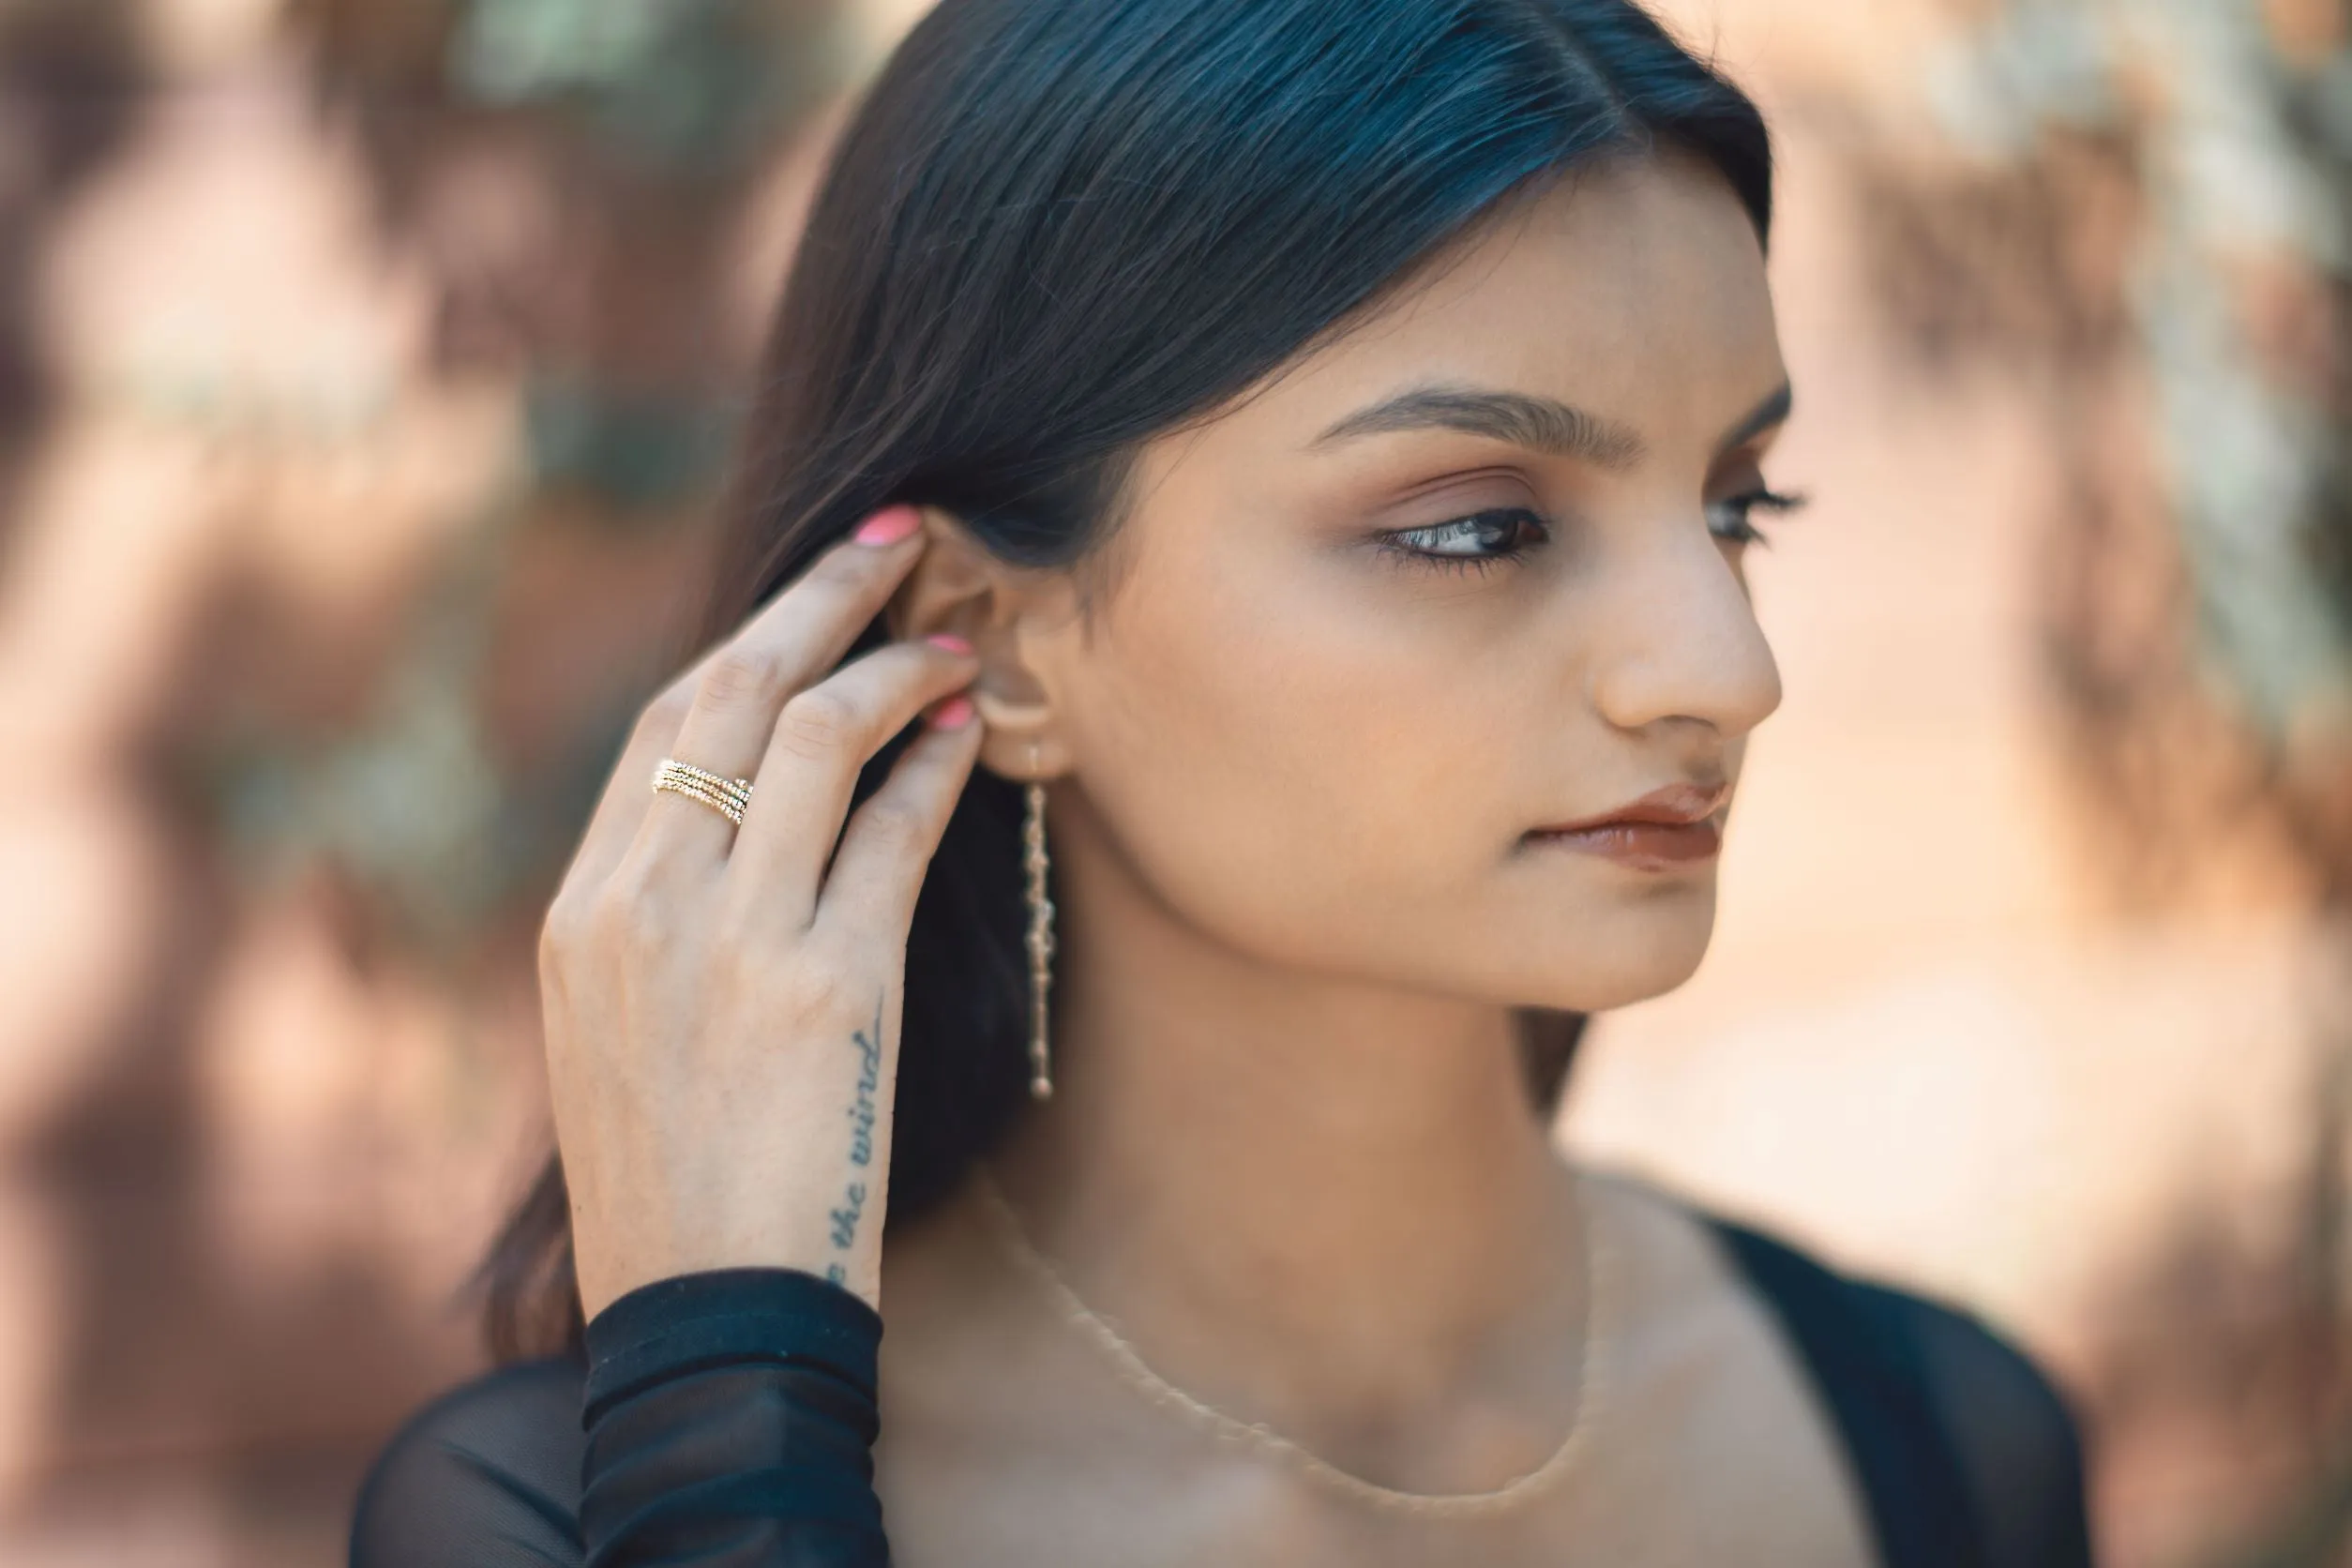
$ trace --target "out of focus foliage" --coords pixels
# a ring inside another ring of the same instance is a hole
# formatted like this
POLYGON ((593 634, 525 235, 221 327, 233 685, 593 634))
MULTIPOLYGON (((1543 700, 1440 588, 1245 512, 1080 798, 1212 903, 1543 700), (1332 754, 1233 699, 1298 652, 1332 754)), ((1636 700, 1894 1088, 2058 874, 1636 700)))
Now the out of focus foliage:
MULTIPOLYGON (((228 456, 253 476, 252 505, 268 507, 274 475, 340 454, 376 462, 402 415, 490 395, 509 401, 515 438, 505 467, 440 518, 322 513, 293 525, 444 538, 360 706, 332 726, 239 691, 219 694, 220 715, 189 723, 165 765, 207 813, 234 870, 261 885, 324 876, 373 937, 430 958, 463 955, 490 921, 525 910, 560 867, 643 692, 613 691, 607 709, 532 748, 501 744, 487 711, 511 564, 538 530, 586 530, 619 550, 677 535, 681 562, 711 512, 755 344, 739 272, 767 185, 812 112, 869 67, 873 40, 845 0, 286 0, 266 9, 270 31, 224 65, 223 96, 283 94, 290 70, 325 144, 355 164, 385 266, 425 277, 431 327, 423 363, 331 366, 295 386, 257 387, 174 359, 163 379, 113 376, 100 394, 144 428, 228 456)), ((20 268, 47 218, 96 179, 174 65, 131 0, 33 0, 0 8, 0 86, 10 87, 0 160, 0 453, 32 449, 44 416, 87 371, 49 361, 20 268)))
POLYGON ((446 47, 452 84, 486 104, 568 103, 581 110, 586 124, 613 145, 686 178, 723 177, 738 171, 792 122, 807 98, 838 80, 849 64, 847 40, 831 31, 837 18, 819 8, 727 0, 465 0, 446 47))
POLYGON ((1963 156, 1955 169, 1876 166, 1888 294, 1922 346, 1941 360, 1991 354, 2037 366, 2073 468, 2053 525, 2043 592, 2045 644, 2074 745, 2121 835, 2123 883, 2142 895, 2206 870, 2166 847, 2214 841, 2183 826, 2257 817, 2277 834, 2327 905, 2352 901, 2352 56, 2336 0, 2005 0, 1934 83, 1943 125, 1963 156))
MULTIPOLYGON (((2232 858, 2262 857, 2300 882, 2328 932, 2352 922, 2352 41, 2338 0, 2000 0, 1933 84, 1954 157, 1941 163, 1855 153, 1878 229, 1881 293, 1922 356, 1950 369, 1993 358, 2038 392, 2064 469, 2046 523, 2038 590, 2055 715, 2087 787, 2085 821, 2106 834, 2119 892, 2136 904, 2208 890, 2232 858)), ((2232 1568, 2321 1568, 2352 1548, 2352 954, 2310 1003, 2324 1066, 2312 1096, 2299 1259, 2279 1291, 2294 1299, 2259 1345, 2210 1344, 2197 1353, 2287 1390, 2277 1420, 2305 1435, 2310 1482, 2269 1527, 2216 1550, 2232 1568)))
POLYGON ((2283 51, 2262 8, 2210 0, 2146 0, 2122 8, 2051 0, 2018 0, 1973 72, 1952 82, 1952 122, 1981 148, 2019 157, 2052 125, 2130 139, 2145 204, 2127 303, 2155 382, 2166 479, 2194 581, 2206 647, 2249 718, 2278 745, 2292 745, 2305 725, 2352 722, 2352 485, 2347 478, 2344 292, 2352 277, 2352 54, 2340 45, 2297 60, 2283 51))

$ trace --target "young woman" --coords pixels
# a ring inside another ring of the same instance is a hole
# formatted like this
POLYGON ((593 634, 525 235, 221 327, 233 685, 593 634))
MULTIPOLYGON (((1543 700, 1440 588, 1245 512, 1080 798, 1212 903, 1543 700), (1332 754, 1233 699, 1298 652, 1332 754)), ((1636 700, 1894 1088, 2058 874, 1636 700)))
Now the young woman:
POLYGON ((699 662, 648 706, 546 919, 540 968, 559 1155, 490 1260, 506 1325, 553 1302, 559 1335, 417 1411, 380 1455, 357 1505, 353 1560, 366 1568, 564 1563, 1242 1564, 2085 1564, 2080 1442, 2065 1404, 2029 1361, 1962 1310, 1855 1278, 1633 1178, 1564 1163, 1547 1131, 1581 1018, 1677 986, 1710 938, 1717 846, 1747 736, 1780 699, 1741 572, 1771 491, 1764 459, 1792 403, 1766 284, 1771 152, 1751 102, 1622 0, 945 0, 899 48, 844 136, 789 279, 699 662))

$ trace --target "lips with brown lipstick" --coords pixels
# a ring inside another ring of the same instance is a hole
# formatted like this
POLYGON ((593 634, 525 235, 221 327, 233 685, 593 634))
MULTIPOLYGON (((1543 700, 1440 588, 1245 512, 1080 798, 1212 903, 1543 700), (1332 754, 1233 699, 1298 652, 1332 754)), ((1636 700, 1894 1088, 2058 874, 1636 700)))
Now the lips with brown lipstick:
POLYGON ((1662 871, 1681 868, 1716 857, 1721 845, 1721 811, 1730 792, 1727 783, 1706 787, 1684 783, 1662 788, 1598 817, 1534 829, 1528 836, 1531 841, 1602 856, 1636 870, 1662 871))

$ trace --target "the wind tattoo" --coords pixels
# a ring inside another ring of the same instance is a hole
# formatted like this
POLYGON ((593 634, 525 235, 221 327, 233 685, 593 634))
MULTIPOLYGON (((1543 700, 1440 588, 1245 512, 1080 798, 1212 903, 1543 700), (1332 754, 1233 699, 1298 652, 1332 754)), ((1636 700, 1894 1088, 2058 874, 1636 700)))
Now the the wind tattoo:
MULTIPOLYGON (((845 1112, 852 1130, 848 1154, 850 1166, 860 1171, 871 1167, 882 1056, 883 1002, 879 996, 871 1031, 853 1031, 852 1043, 859 1053, 859 1068, 852 1100, 845 1112)), ((854 1243, 867 1195, 867 1184, 862 1177, 854 1177, 846 1184, 841 1203, 830 1212, 831 1240, 837 1251, 847 1255, 854 1243)), ((826 1278, 837 1285, 847 1282, 844 1266, 838 1259, 827 1266, 826 1278)))

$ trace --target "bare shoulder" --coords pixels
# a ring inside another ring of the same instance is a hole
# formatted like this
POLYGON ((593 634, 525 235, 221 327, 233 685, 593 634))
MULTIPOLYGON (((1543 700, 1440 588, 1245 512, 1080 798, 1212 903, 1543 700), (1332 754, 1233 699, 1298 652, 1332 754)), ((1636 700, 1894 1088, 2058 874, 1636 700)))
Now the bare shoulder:
POLYGON ((1575 1162, 1569 1166, 1590 1210, 1598 1211, 1596 1225, 1604 1229, 1652 1304, 1736 1288, 1737 1279, 1701 1215, 1688 1200, 1633 1169, 1575 1162))
POLYGON ((1711 1506, 1680 1518, 1661 1504, 1641 1514, 1652 1531, 1664 1517, 1691 1532, 1692 1560, 1782 1560, 1860 1568, 1875 1560, 1864 1500, 1856 1489, 1837 1436, 1798 1357, 1695 1204, 1636 1172, 1571 1162, 1596 1240, 1596 1285, 1607 1317, 1604 1401, 1615 1443, 1661 1498, 1707 1498, 1711 1506), (1720 1540, 1707 1533, 1721 1520, 1738 1525, 1720 1540))
POLYGON ((1801 1367, 1697 1206, 1648 1177, 1631 1170, 1570 1162, 1594 1237, 1596 1285, 1612 1299, 1606 1309, 1616 1323, 1618 1351, 1630 1374, 1664 1381, 1690 1379, 1694 1366, 1708 1365, 1725 1399, 1790 1411, 1809 1409, 1801 1367))
POLYGON ((1610 1248, 1620 1288, 1627 1296, 1628 1319, 1680 1333, 1735 1338, 1752 1355, 1770 1363, 1795 1385, 1803 1372, 1764 1302, 1756 1293, 1703 1207, 1654 1179, 1632 1169, 1574 1163, 1572 1168, 1596 1228, 1610 1248))
POLYGON ((1667 1320, 1714 1324, 1718 1343, 1745 1346, 1726 1364, 1726 1386, 1739 1390, 1737 1404, 1758 1414, 1777 1406, 1786 1431, 1806 1428, 1833 1457, 1847 1446, 1839 1424, 1865 1420, 1877 1440, 1844 1466, 1883 1530, 1973 1532, 1988 1560, 2025 1568, 2080 1568, 2091 1560, 2082 1426, 2063 1387, 2021 1342, 1963 1303, 1835 1267, 1772 1230, 1709 1212, 1631 1172, 1583 1172, 1585 1191, 1626 1240, 1631 1288, 1667 1320))

